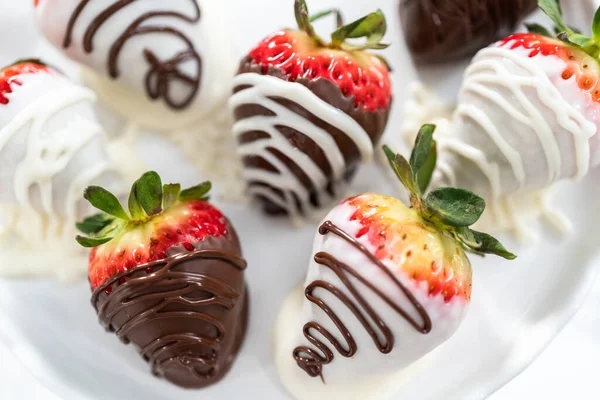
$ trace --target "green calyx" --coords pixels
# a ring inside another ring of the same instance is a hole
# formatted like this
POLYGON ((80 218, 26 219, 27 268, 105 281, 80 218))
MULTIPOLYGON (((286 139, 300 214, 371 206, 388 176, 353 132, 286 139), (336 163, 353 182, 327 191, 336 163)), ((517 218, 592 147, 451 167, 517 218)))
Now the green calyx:
POLYGON ((549 16, 555 25, 554 30, 555 35, 551 33, 548 29, 538 24, 526 24, 527 27, 530 32, 540 34, 544 36, 551 37, 555 36, 563 42, 579 47, 594 58, 598 59, 600 55, 600 8, 596 11, 592 27, 592 37, 588 37, 582 34, 578 31, 568 26, 564 21, 560 4, 560 0, 538 0, 538 6, 543 10, 545 14, 549 16))
POLYGON ((84 198, 102 212, 87 218, 83 221, 76 224, 77 229, 87 236, 76 236, 77 242, 85 247, 95 247, 108 242, 121 233, 127 226, 143 224, 171 207, 180 201, 189 201, 193 200, 204 201, 209 200, 207 195, 211 188, 211 182, 206 182, 182 191, 180 184, 167 184, 163 185, 160 177, 155 171, 149 171, 142 175, 132 186, 128 201, 128 213, 123 207, 115 195, 100 187, 91 185, 84 192, 84 198))
POLYGON ((299 29, 305 32, 321 46, 336 49, 340 49, 346 51, 357 51, 369 49, 379 50, 389 47, 389 44, 385 44, 381 42, 387 30, 387 25, 385 17, 382 11, 378 10, 345 26, 340 11, 336 9, 328 10, 310 16, 308 10, 305 0, 295 0, 295 16, 299 29), (331 15, 335 15, 337 28, 331 35, 331 42, 327 43, 320 37, 316 33, 312 24, 313 22, 331 15), (367 40, 362 44, 354 44, 346 42, 347 39, 358 39, 363 37, 367 40))
POLYGON ((513 254, 508 252, 498 240, 487 234, 468 228, 479 220, 485 209, 486 205, 485 200, 468 190, 448 187, 435 189, 425 195, 433 174, 437 159, 437 146, 433 136, 436 127, 430 124, 422 126, 417 136, 410 160, 406 160, 402 155, 393 153, 389 147, 385 146, 383 148, 390 165, 409 193, 411 205, 427 223, 431 224, 437 230, 453 238, 467 251, 481 255, 488 254, 493 254, 511 260, 517 257, 513 254))

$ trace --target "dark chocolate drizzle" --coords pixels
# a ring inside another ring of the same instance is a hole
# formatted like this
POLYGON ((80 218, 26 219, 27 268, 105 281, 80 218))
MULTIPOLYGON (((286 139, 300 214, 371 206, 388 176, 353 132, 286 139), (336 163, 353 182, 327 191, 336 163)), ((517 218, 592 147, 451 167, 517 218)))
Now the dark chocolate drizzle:
MULTIPOLYGON (((158 33, 175 36, 184 41, 188 48, 167 60, 160 60, 152 50, 145 48, 143 54, 149 66, 149 70, 145 77, 146 92, 150 98, 154 100, 162 98, 169 107, 176 110, 184 109, 192 103, 199 90, 202 71, 202 61, 191 40, 180 31, 172 27, 161 25, 141 26, 147 21, 156 17, 170 17, 182 20, 192 24, 199 23, 201 13, 196 0, 190 0, 194 7, 195 15, 191 17, 174 11, 162 11, 148 12, 133 21, 111 46, 107 62, 107 66, 110 76, 115 79, 119 77, 120 73, 118 65, 119 56, 126 42, 133 37, 149 34, 158 33), (182 82, 189 88, 190 92, 184 99, 177 101, 172 98, 169 89, 172 81, 182 82), (194 77, 180 71, 178 66, 192 60, 196 66, 194 77)), ((83 48, 86 53, 90 53, 94 50, 93 41, 99 29, 115 14, 124 8, 138 0, 121 0, 114 3, 98 14, 86 29, 83 40, 83 48)), ((67 28, 63 43, 65 49, 71 45, 72 41, 73 30, 81 13, 92 0, 81 0, 71 16, 67 28)))
MULTIPOLYGON (((306 172, 276 148, 267 149, 283 163, 293 176, 309 191, 311 205, 317 208, 325 204, 322 200, 325 194, 336 197, 335 188, 351 181, 360 166, 360 152, 353 140, 342 131, 314 115, 303 107, 290 100, 274 96, 272 100, 287 108, 328 132, 335 141, 344 158, 346 172, 340 181, 334 181, 331 167, 326 156, 327 149, 322 149, 305 134, 287 126, 278 126, 277 128, 293 146, 311 158, 330 180, 325 187, 314 187, 306 172)), ((339 87, 332 82, 322 78, 316 79, 299 78, 294 81, 310 89, 317 97, 350 116, 367 132, 374 146, 378 143, 386 127, 390 112, 390 108, 384 110, 368 111, 354 105, 355 96, 345 96, 339 87)), ((241 62, 238 73, 257 73, 276 77, 283 80, 288 80, 288 76, 279 68, 269 66, 264 74, 264 66, 256 63, 249 57, 245 57, 241 62)), ((273 112, 257 104, 246 104, 233 111, 236 121, 257 116, 273 116, 273 112)), ((282 173, 260 156, 249 155, 242 160, 245 168, 254 168, 282 173)), ((268 214, 288 214, 288 210, 283 209, 263 196, 256 196, 268 214)), ((269 136, 267 132, 249 131, 240 136, 239 143, 250 143, 269 136)), ((278 196, 283 197, 282 189, 272 187, 265 182, 251 181, 247 185, 266 187, 278 196)), ((297 195, 292 193, 296 200, 298 214, 306 213, 297 195)), ((248 86, 234 87, 234 93, 248 89, 248 86)))
POLYGON ((247 322, 248 303, 247 292, 243 283, 243 274, 247 263, 228 248, 207 248, 176 254, 166 259, 145 264, 119 274, 94 291, 91 300, 101 323, 107 331, 113 332, 125 343, 134 342, 145 360, 151 365, 153 374, 164 377, 183 387, 202 387, 217 381, 228 371, 243 340, 247 322))
POLYGON ((514 31, 522 20, 537 8, 537 0, 400 0, 400 15, 405 38, 409 48, 416 60, 426 63, 442 62, 470 56, 482 48, 514 31))
POLYGON ((334 358, 334 352, 325 343, 314 336, 310 331, 314 330, 327 339, 340 355, 347 358, 352 357, 358 350, 357 345, 351 333, 343 322, 323 300, 313 294, 315 289, 320 288, 329 292, 341 301, 355 316, 361 323, 380 352, 387 355, 394 349, 395 339, 393 333, 386 323, 360 293, 350 279, 352 276, 383 300, 395 311, 420 333, 425 334, 430 333, 432 326, 431 319, 424 308, 410 291, 394 276, 392 272, 365 247, 354 238, 330 221, 326 221, 319 227, 319 234, 324 235, 331 233, 336 235, 349 243, 366 256, 369 260, 389 277, 408 300, 420 316, 423 322, 419 324, 409 313, 398 305, 374 285, 348 265, 338 260, 331 254, 324 252, 318 252, 314 258, 316 262, 332 270, 354 297, 354 301, 338 288, 330 283, 322 280, 315 280, 305 288, 305 295, 308 300, 316 305, 333 321, 345 340, 346 346, 341 343, 328 331, 321 325, 313 321, 306 323, 303 328, 303 333, 306 338, 317 350, 307 346, 296 347, 293 352, 293 356, 299 367, 312 377, 320 376, 323 380, 322 371, 323 366, 331 363, 334 358), (384 338, 382 342, 380 335, 384 338))

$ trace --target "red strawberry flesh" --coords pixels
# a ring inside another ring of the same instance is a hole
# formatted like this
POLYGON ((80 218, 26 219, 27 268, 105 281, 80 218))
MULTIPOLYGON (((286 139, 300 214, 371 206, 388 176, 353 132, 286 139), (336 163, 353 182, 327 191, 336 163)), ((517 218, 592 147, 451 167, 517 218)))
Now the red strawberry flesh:
POLYGON ((355 107, 360 107, 368 111, 374 111, 388 108, 390 104, 392 95, 388 67, 377 57, 367 52, 361 51, 345 51, 319 46, 315 40, 303 32, 285 30, 274 33, 262 41, 249 54, 253 61, 263 67, 263 73, 267 74, 269 67, 281 69, 286 75, 288 80, 292 82, 301 78, 313 80, 322 78, 330 81, 339 86, 343 94, 348 97, 355 96, 355 107))
MULTIPOLYGON (((146 222, 131 227, 127 227, 122 234, 109 242, 92 249, 89 260, 89 279, 93 290, 103 285, 113 276, 149 262, 165 259, 168 249, 177 246, 182 246, 188 251, 193 251, 194 244, 202 241, 209 237, 220 237, 227 234, 227 221, 220 211, 205 201, 192 200, 179 203, 146 222)), ((105 289, 110 294, 111 287, 105 289)))
POLYGON ((472 279, 470 264, 463 251, 451 240, 440 234, 421 219, 415 211, 406 207, 399 199, 368 193, 348 199, 345 203, 356 209, 350 219, 359 222, 362 227, 355 236, 359 238, 366 236, 374 249, 374 255, 380 260, 388 260, 395 264, 410 279, 419 284, 427 283, 429 296, 434 297, 441 294, 446 302, 451 302, 455 297, 470 301, 472 279))
POLYGON ((550 38, 534 33, 522 33, 509 36, 499 43, 503 46, 509 44, 511 49, 516 49, 521 48, 529 51, 528 56, 532 58, 539 55, 547 57, 554 56, 559 58, 567 64, 565 69, 561 75, 564 80, 568 80, 575 76, 580 89, 590 93, 594 102, 600 102, 600 68, 598 61, 585 52, 583 49, 575 47, 557 39, 550 38))
POLYGON ((35 74, 41 72, 47 72, 48 68, 47 66, 30 61, 25 61, 10 66, 0 71, 0 103, 5 105, 9 103, 9 94, 13 93, 13 85, 17 85, 19 86, 23 83, 19 79, 20 76, 28 74, 35 74))

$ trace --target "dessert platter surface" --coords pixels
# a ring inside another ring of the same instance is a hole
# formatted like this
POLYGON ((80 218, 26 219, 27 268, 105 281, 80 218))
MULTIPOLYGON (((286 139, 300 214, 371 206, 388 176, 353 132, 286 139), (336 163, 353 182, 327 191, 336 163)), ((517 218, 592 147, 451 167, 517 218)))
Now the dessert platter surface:
MULTIPOLYGON (((0 36, 0 82, 0 338, 46 387, 64 399, 281 398, 308 399, 484 399, 526 368, 574 315, 594 282, 600 257, 595 233, 600 222, 595 200, 600 197, 600 123, 598 46, 584 38, 598 3, 586 0, 563 1, 564 22, 554 13, 564 40, 512 34, 526 30, 521 22, 552 24, 532 0, 507 1, 501 13, 489 9, 497 2, 481 1, 475 15, 490 26, 458 25, 470 16, 456 16, 456 10, 438 9, 444 31, 436 32, 423 1, 181 0, 165 3, 159 0, 106 3, 99 0, 40 0, 15 4, 0 1, 0 23, 24 34, 0 36), (355 25, 335 20, 340 9, 347 22, 368 14, 355 25), (309 20, 308 11, 334 10, 309 20)), ((548 14, 559 2, 540 0, 548 14)))

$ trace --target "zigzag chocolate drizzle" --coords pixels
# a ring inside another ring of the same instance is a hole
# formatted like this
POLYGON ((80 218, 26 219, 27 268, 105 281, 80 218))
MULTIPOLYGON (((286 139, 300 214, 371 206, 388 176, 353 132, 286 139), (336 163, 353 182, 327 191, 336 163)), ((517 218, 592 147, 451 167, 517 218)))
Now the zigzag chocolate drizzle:
POLYGON ((134 342, 145 360, 149 362, 155 375, 166 377, 183 387, 202 387, 219 379, 229 368, 238 349, 246 327, 247 300, 242 278, 231 280, 243 283, 237 288, 220 278, 231 274, 242 274, 246 267, 246 262, 230 252, 212 248, 177 254, 164 260, 148 263, 117 275, 93 292, 91 301, 97 311, 100 322, 109 331, 114 332, 125 343, 134 342), (237 325, 238 316, 244 319, 237 325), (173 379, 173 370, 178 374, 173 379))
POLYGON ((299 346, 294 349, 293 355, 299 367, 312 377, 320 376, 323 380, 322 371, 323 366, 331 363, 334 358, 334 354, 327 344, 313 336, 312 329, 327 339, 340 355, 347 358, 352 357, 358 349, 354 338, 344 323, 323 300, 313 294, 316 288, 320 288, 329 292, 339 299, 356 317, 361 323, 381 353, 388 354, 393 350, 395 341, 393 333, 386 323, 365 299, 350 279, 350 275, 355 278, 384 301, 395 311, 419 332, 425 334, 430 333, 432 326, 431 319, 424 308, 415 297, 393 274, 389 269, 361 244, 354 238, 330 221, 326 221, 319 227, 319 234, 324 235, 331 233, 336 235, 349 243, 366 256, 376 267, 380 269, 390 278, 419 314, 423 321, 421 325, 402 308, 365 278, 348 265, 338 260, 331 254, 324 252, 317 253, 314 258, 316 262, 332 270, 352 294, 353 300, 331 283, 321 280, 314 281, 305 288, 305 295, 308 300, 318 306, 334 323, 342 335, 346 343, 346 347, 335 338, 330 332, 317 322, 313 321, 306 323, 303 329, 303 333, 306 338, 317 350, 307 346, 299 346), (379 337, 383 335, 384 341, 379 337))
MULTIPOLYGON (((110 76, 116 79, 120 74, 117 63, 121 52, 127 41, 133 37, 140 35, 159 33, 175 36, 182 40, 188 46, 187 50, 180 52, 170 59, 161 61, 152 50, 145 48, 142 53, 149 65, 149 70, 144 79, 147 94, 153 100, 163 97, 168 106, 176 110, 183 109, 190 105, 194 99, 199 89, 202 71, 202 61, 191 40, 182 32, 172 27, 163 25, 142 25, 154 17, 172 17, 192 24, 199 23, 201 13, 196 0, 190 0, 194 7, 194 16, 189 16, 173 11, 154 11, 143 14, 132 22, 111 46, 108 58, 107 65, 110 76), (185 83, 190 88, 190 93, 181 101, 174 101, 169 92, 171 81, 177 81, 185 83), (196 63, 196 71, 192 77, 178 69, 180 65, 192 60, 196 63)), ((83 48, 86 53, 90 53, 94 50, 93 41, 99 29, 112 17, 124 8, 138 0, 121 0, 112 4, 94 18, 86 30, 83 39, 83 48)), ((63 43, 65 49, 71 45, 72 41, 73 30, 82 12, 91 0, 82 0, 71 15, 63 43)))

